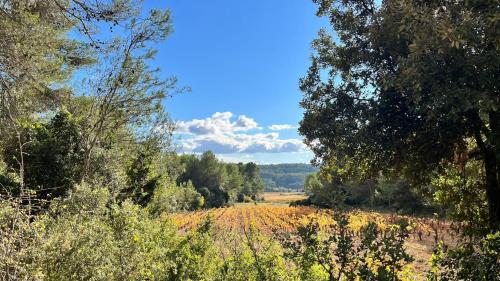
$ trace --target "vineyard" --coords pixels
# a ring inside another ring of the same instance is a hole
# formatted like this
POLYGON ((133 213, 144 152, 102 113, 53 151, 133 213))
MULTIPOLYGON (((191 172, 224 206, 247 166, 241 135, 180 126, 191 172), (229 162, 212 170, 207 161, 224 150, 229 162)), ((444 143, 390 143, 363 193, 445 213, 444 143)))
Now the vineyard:
MULTIPOLYGON (((180 231, 185 233, 195 228, 206 219, 210 219, 219 230, 242 233, 252 227, 269 236, 279 235, 284 232, 293 232, 298 225, 305 224, 312 220, 318 221, 320 225, 328 225, 335 224, 333 217, 333 211, 304 206, 291 207, 286 205, 272 204, 242 204, 231 207, 213 209, 175 214, 173 219, 180 231)), ((406 244, 407 250, 415 258, 414 267, 426 270, 429 257, 431 256, 433 247, 437 241, 442 241, 447 245, 451 245, 455 242, 458 231, 454 225, 442 220, 427 218, 420 218, 354 210, 349 213, 349 227, 354 233, 358 233, 361 228, 370 222, 374 222, 383 230, 403 219, 408 221, 411 234, 406 244)))

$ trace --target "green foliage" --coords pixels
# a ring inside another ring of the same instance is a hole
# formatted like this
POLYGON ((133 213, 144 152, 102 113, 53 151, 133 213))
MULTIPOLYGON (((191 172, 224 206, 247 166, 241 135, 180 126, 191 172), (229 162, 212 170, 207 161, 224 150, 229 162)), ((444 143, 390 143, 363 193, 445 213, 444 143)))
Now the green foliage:
MULTIPOLYGON (((32 0, 4 0, 0 6, 0 238, 0 280, 354 280, 399 280, 410 258, 403 248, 408 232, 405 223, 382 230, 372 223, 361 229, 358 238, 348 227, 347 217, 336 215, 337 224, 327 229, 315 221, 300 227, 284 249, 279 243, 249 228, 242 235, 225 233, 206 222, 196 231, 180 234, 167 213, 223 206, 232 201, 259 201, 265 183, 275 187, 298 188, 311 167, 297 164, 262 166, 262 172, 255 163, 225 164, 212 154, 178 156, 169 149, 173 124, 161 106, 164 99, 177 91, 175 76, 164 79, 150 64, 156 52, 151 46, 166 39, 173 29, 170 10, 142 11, 139 1, 83 0, 52 1, 32 0), (75 70, 82 70, 83 75, 72 76, 75 70)), ((324 207, 347 205, 391 208, 397 211, 413 211, 427 206, 423 195, 432 195, 451 218, 468 223, 467 239, 451 250, 438 247, 432 261, 431 280, 494 280, 499 278, 500 233, 490 231, 500 226, 500 192, 499 181, 500 119, 498 93, 498 4, 491 1, 418 1, 394 0, 381 2, 314 0, 319 6, 318 15, 327 16, 341 43, 323 29, 313 44, 315 51, 307 77, 301 80, 305 113, 300 130, 322 166, 322 174, 312 174, 305 179, 305 189, 311 203, 324 207)))
POLYGON ((483 281, 500 279, 500 231, 493 234, 489 234, 477 241, 464 241, 456 248, 445 250, 442 244, 439 244, 431 258, 431 270, 428 275, 428 280, 439 280, 443 281, 452 280, 474 280, 483 281))
POLYGON ((270 239, 251 227, 251 228, 245 231, 244 235, 234 234, 227 234, 222 239, 224 244, 223 263, 220 269, 220 278, 217 280, 228 280, 232 281, 241 280, 250 280, 254 281, 261 280, 271 280, 275 281, 282 280, 299 280, 292 265, 286 260, 283 249, 277 242, 270 239))
POLYGON ((303 184, 307 176, 312 173, 317 172, 317 168, 314 167, 308 164, 276 164, 274 165, 259 165, 260 175, 265 184, 265 189, 269 191, 295 190, 295 191, 303 189, 303 184))
POLYGON ((80 279, 89 280, 143 280, 147 279, 184 280, 189 276, 196 280, 215 265, 211 264, 214 251, 209 251, 208 236, 189 236, 185 238, 178 236, 177 230, 173 224, 160 218, 151 218, 146 210, 128 201, 120 205, 110 204, 110 195, 106 189, 84 186, 79 186, 65 199, 55 201, 51 209, 54 215, 41 217, 30 226, 37 231, 41 241, 26 250, 30 252, 23 261, 27 276, 36 276, 41 279, 56 280, 80 279), (194 277, 196 267, 197 270, 198 278, 194 277), (208 256, 199 259, 199 254, 208 256))
POLYGON ((381 178, 375 186, 374 203, 371 207, 385 209, 404 214, 424 214, 428 215, 439 212, 439 205, 437 204, 419 189, 413 188, 408 181, 403 179, 387 179, 381 178))
POLYGON ((227 181, 225 189, 228 193, 229 197, 229 202, 234 202, 238 200, 239 202, 238 198, 242 195, 241 191, 241 187, 242 187, 246 180, 240 172, 240 167, 236 164, 229 163, 225 165, 227 177, 227 181))
POLYGON ((264 189, 264 185, 259 175, 259 168, 255 163, 239 164, 224 163, 218 160, 211 151, 207 151, 199 157, 192 155, 183 155, 180 157, 184 170, 177 179, 177 184, 186 183, 190 181, 196 189, 205 199, 205 207, 220 207, 229 202, 239 201, 246 196, 250 197, 254 200, 260 200, 260 194, 264 189))
POLYGON ((404 243, 408 236, 407 223, 402 221, 386 230, 380 230, 375 223, 371 222, 360 230, 359 240, 348 227, 349 221, 345 215, 338 213, 335 217, 336 224, 331 227, 325 227, 313 220, 299 227, 294 237, 288 240, 287 246, 290 250, 290 255, 297 260, 301 273, 301 280, 358 280, 401 280, 399 274, 403 272, 405 265, 413 260, 405 251, 404 243))
POLYGON ((327 180, 319 173, 315 173, 307 176, 304 184, 304 188, 305 192, 309 197, 311 204, 315 205, 319 207, 329 208, 333 207, 337 207, 344 204, 346 199, 346 195, 343 189, 339 185, 327 180))
POLYGON ((3 52, 0 56, 0 142, 1 158, 7 165, 0 175, 3 196, 22 198, 23 203, 32 205, 41 200, 46 205, 54 198, 63 196, 76 184, 87 182, 108 187, 114 200, 123 200, 127 197, 145 206, 156 188, 162 184, 165 175, 171 172, 160 160, 165 159, 169 149, 172 123, 161 107, 161 102, 175 85, 175 78, 159 79, 157 69, 151 69, 149 63, 154 57, 155 51, 150 43, 165 40, 172 30, 170 12, 154 10, 147 15, 142 15, 140 2, 132 1, 14 1, 6 0, 0 6, 0 34, 9 39, 1 42, 3 52), (90 66, 81 72, 85 75, 72 76, 73 71, 83 66, 90 66), (113 34, 117 29, 125 29, 120 32, 113 34), (71 87, 80 82, 80 87, 71 87))
POLYGON ((75 188, 65 199, 57 199, 52 202, 49 214, 36 216, 33 221, 26 220, 12 230, 13 220, 22 213, 16 212, 16 205, 3 201, 0 207, 0 226, 2 246, 0 250, 0 273, 4 279, 69 280, 255 280, 297 280, 288 269, 281 246, 253 230, 244 236, 220 232, 214 228, 208 219, 197 230, 180 236, 176 227, 165 217, 151 217, 145 208, 127 201, 119 205, 111 203, 112 199, 107 189, 82 185, 75 188), (221 235, 229 235, 235 244, 234 249, 227 243, 220 244, 221 235))
POLYGON ((175 183, 165 184, 155 189, 154 193, 151 200, 147 206, 148 211, 154 216, 158 216, 164 213, 171 213, 181 211, 190 211, 199 209, 204 206, 204 198, 197 192, 192 184, 189 182, 186 184, 182 184, 178 187, 175 183))
POLYGON ((176 265, 170 271, 168 280, 217 280, 217 276, 219 275, 219 271, 222 267, 222 260, 218 253, 218 249, 216 245, 214 245, 214 234, 213 227, 210 220, 207 220, 194 231, 190 233, 181 241, 176 249, 174 256, 175 256, 176 265))
MULTIPOLYGON (((26 145, 24 146, 23 157, 17 146, 17 142, 14 138, 6 144, 3 153, 10 171, 16 171, 19 164, 23 160, 25 169, 24 180, 25 184, 34 191, 37 198, 43 200, 48 200, 62 196, 78 182, 81 177, 84 153, 82 145, 81 130, 75 118, 67 111, 61 110, 47 123, 27 123, 23 125, 24 136, 26 145)), ((18 185, 13 188, 11 193, 17 195, 20 193, 18 185)))
POLYGON ((127 176, 127 187, 122 192, 122 197, 126 198, 130 198, 136 203, 145 206, 151 199, 156 189, 164 183, 163 176, 154 172, 154 161, 159 159, 156 157, 159 153, 158 148, 155 147, 151 148, 149 144, 143 144, 140 148, 126 172, 127 176))
POLYGON ((83 185, 55 207, 54 211, 59 213, 58 218, 47 218, 44 222, 46 240, 40 245, 36 269, 37 274, 49 279, 70 279, 75 276, 79 278, 90 280, 121 280, 125 279, 138 280, 163 275, 165 270, 168 266, 165 260, 175 245, 176 233, 175 227, 165 224, 160 224, 148 218, 148 214, 137 206, 126 201, 122 206, 114 205, 109 210, 106 206, 110 198, 106 190, 94 191, 83 185), (75 205, 80 205, 80 209, 74 209, 75 205))
MULTIPOLYGON (((87 45, 65 35, 74 27, 74 22, 67 17, 63 10, 69 7, 70 1, 49 2, 41 0, 30 1, 24 0, 7 0, 2 2, 0 22, 0 37, 5 39, 0 42, 1 53, 0 58, 0 97, 2 101, 0 105, 0 134, 12 133, 17 121, 21 118, 26 120, 34 117, 30 114, 42 112, 55 106, 68 97, 69 90, 64 83, 71 75, 75 69, 93 62, 87 45)), ((114 18, 110 14, 110 19, 114 18)))
POLYGON ((434 199, 441 206, 445 209, 449 218, 466 224, 465 232, 472 235, 488 233, 488 219, 486 193, 484 189, 484 176, 480 161, 474 160, 469 160, 461 165, 454 164, 446 165, 441 174, 432 179, 431 183, 434 199))
POLYGON ((497 80, 499 60, 498 22, 496 3, 489 1, 412 1, 400 0, 384 1, 378 5, 376 1, 343 1, 315 0, 319 7, 317 15, 328 17, 334 34, 325 29, 320 31, 317 39, 313 41, 314 52, 308 74, 301 81, 301 89, 305 95, 300 105, 306 110, 299 129, 316 156, 317 163, 339 174, 360 174, 366 179, 375 178, 381 173, 388 175, 401 175, 420 186, 427 185, 436 172, 440 174, 442 166, 455 160, 455 156, 468 152, 468 141, 473 140, 477 149, 475 155, 484 165, 484 187, 488 200, 490 229, 498 229, 500 225, 500 185, 499 181, 500 117, 497 80))
POLYGON ((40 242, 40 238, 39 231, 40 227, 31 223, 28 213, 19 202, 1 199, 0 204, 0 279, 5 280, 21 280, 27 277, 33 276, 28 262, 32 259, 32 248, 38 246, 40 242))
POLYGON ((179 177, 177 180, 178 183, 185 183, 191 181, 193 185, 197 190, 205 199, 205 207, 219 207, 224 205, 228 201, 229 195, 223 188, 227 181, 227 176, 225 167, 219 161, 212 152, 205 152, 199 159, 194 155, 183 155, 181 158, 181 162, 185 168, 184 172, 179 177))
POLYGON ((259 167, 254 163, 250 162, 246 164, 239 164, 239 170, 243 177, 243 186, 240 192, 244 195, 251 196, 253 200, 259 200, 258 195, 264 191, 264 184, 260 176, 259 171, 259 167))
POLYGON ((387 179, 381 178, 377 181, 360 182, 354 181, 348 181, 345 183, 332 179, 328 179, 321 173, 309 174, 303 186, 308 197, 307 203, 320 207, 326 208, 348 206, 387 210, 405 214, 431 214, 437 211, 437 206, 423 194, 413 190, 407 181, 399 179, 387 179))

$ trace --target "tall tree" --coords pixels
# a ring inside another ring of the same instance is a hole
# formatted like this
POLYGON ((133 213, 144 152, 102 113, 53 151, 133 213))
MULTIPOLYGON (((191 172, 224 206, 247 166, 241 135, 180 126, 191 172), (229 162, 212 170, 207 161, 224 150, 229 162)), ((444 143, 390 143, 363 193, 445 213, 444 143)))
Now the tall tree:
POLYGON ((43 116, 69 103, 73 95, 69 82, 75 69, 100 61, 96 51, 116 44, 115 40, 103 40, 104 36, 98 31, 102 28, 112 27, 129 20, 132 15, 137 14, 138 5, 133 1, 121 1, 103 0, 93 1, 81 0, 55 1, 33 0, 0 0, 0 61, 0 136, 0 149, 13 135, 17 145, 13 151, 16 164, 13 168, 17 174, 21 191, 25 189, 26 150, 30 144, 28 136, 24 136, 26 124, 38 122, 43 116), (67 35, 76 30, 73 36, 67 35))
POLYGON ((260 193, 264 192, 264 183, 260 175, 259 169, 258 165, 252 162, 240 165, 240 170, 242 175, 244 179, 244 183, 242 193, 248 196, 252 196, 252 199, 256 200, 260 193))
POLYGON ((428 183, 431 177, 440 172, 443 164, 456 160, 458 155, 479 158, 482 162, 485 173, 484 184, 488 200, 490 229, 500 229, 500 95, 499 91, 500 63, 500 21, 497 1, 426 1, 388 0, 379 4, 373 0, 314 0, 319 6, 317 15, 328 17, 334 33, 322 29, 313 44, 315 52, 307 76, 301 79, 301 90, 305 93, 301 104, 305 111, 300 130, 315 154, 318 162, 341 171, 362 167, 367 175, 401 172, 418 183, 428 183), (474 140, 476 149, 468 151, 467 140, 474 140))

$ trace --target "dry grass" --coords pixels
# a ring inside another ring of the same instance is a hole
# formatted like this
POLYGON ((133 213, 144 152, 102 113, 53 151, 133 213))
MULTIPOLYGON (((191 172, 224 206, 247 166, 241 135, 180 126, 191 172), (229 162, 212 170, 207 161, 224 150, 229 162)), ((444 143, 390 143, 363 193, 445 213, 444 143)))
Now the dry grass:
POLYGON ((306 199, 308 197, 302 192, 265 192, 264 195, 264 202, 273 203, 289 203, 295 201, 306 199))

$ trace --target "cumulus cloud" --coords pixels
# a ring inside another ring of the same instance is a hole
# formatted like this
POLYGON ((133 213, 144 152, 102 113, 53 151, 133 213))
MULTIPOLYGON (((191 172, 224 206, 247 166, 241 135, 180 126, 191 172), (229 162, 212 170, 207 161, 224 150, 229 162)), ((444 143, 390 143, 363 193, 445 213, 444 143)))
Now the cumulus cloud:
POLYGON ((286 130, 294 129, 298 128, 289 124, 276 124, 268 127, 271 130, 275 131, 286 130))
POLYGON ((178 132, 181 133, 199 135, 207 135, 214 134, 229 133, 239 131, 248 131, 254 129, 258 129, 257 123, 253 119, 243 115, 238 116, 237 120, 233 122, 231 120, 234 114, 230 112, 216 112, 210 117, 203 119, 194 119, 190 121, 182 121, 178 123, 178 132))
POLYGON ((281 139, 277 132, 264 133, 258 132, 251 133, 250 130, 261 129, 257 122, 253 119, 244 115, 235 116, 232 112, 216 112, 210 117, 203 119, 194 119, 190 121, 183 121, 178 123, 178 129, 177 133, 183 135, 182 144, 184 152, 190 152, 198 153, 210 150, 218 154, 246 153, 250 154, 257 153, 301 152, 307 149, 300 139, 281 139))

